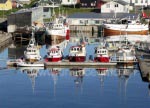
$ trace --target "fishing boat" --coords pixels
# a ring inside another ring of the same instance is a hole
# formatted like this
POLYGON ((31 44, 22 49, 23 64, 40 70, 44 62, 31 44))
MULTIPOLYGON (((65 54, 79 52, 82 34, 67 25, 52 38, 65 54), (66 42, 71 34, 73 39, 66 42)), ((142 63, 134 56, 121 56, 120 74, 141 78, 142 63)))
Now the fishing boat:
POLYGON ((100 62, 110 62, 110 57, 109 56, 108 49, 106 47, 98 46, 100 47, 96 47, 95 50, 95 56, 94 60, 100 62))
POLYGON ((86 53, 85 44, 80 44, 82 45, 73 46, 70 48, 69 53, 69 61, 76 62, 84 62, 86 59, 86 53))
POLYGON ((106 40, 113 40, 115 41, 119 39, 121 35, 122 36, 126 35, 128 39, 134 42, 135 40, 135 42, 138 41, 144 41, 148 39, 149 29, 149 25, 147 24, 140 23, 139 17, 138 19, 132 19, 132 20, 128 18, 129 19, 125 18, 121 20, 117 23, 105 23, 103 26, 104 38, 105 36, 106 40))
POLYGON ((57 62, 62 60, 62 55, 63 57, 62 52, 59 46, 51 46, 48 50, 46 59, 44 59, 48 62, 57 62))
POLYGON ((52 41, 52 45, 54 42, 54 44, 58 44, 64 41, 65 40, 69 40, 70 36, 70 31, 68 23, 66 22, 66 18, 63 16, 58 17, 60 18, 56 18, 56 20, 52 23, 49 24, 46 30, 46 33, 49 38, 50 36, 50 41, 52 41))
POLYGON ((148 33, 148 25, 140 24, 127 24, 129 25, 125 24, 104 24, 104 35, 105 37, 108 36, 123 35, 127 35, 125 34, 132 35, 147 35, 148 33))
POLYGON ((35 40, 33 31, 32 33, 32 36, 26 49, 24 52, 24 57, 25 61, 33 62, 38 61, 41 59, 39 46, 38 45, 35 40))
POLYGON ((132 61, 132 63, 136 61, 135 51, 132 45, 131 47, 127 45, 122 45, 118 50, 116 54, 117 60, 118 61, 125 61, 131 63, 132 61))

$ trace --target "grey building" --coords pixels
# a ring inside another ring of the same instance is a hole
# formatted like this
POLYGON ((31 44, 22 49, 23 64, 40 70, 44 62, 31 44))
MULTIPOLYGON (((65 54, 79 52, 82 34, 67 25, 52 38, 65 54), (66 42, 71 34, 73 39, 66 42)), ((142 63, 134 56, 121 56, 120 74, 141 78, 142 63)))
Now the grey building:
POLYGON ((130 13, 116 13, 118 14, 110 13, 96 13, 90 12, 88 13, 76 13, 69 16, 68 16, 67 20, 70 26, 71 25, 99 25, 104 23, 102 22, 108 22, 112 20, 115 20, 115 16, 117 20, 124 18, 137 18, 138 14, 130 13))
POLYGON ((13 32, 18 28, 24 27, 29 26, 27 27, 36 26, 38 24, 43 24, 43 8, 41 7, 34 7, 36 8, 25 9, 21 9, 23 10, 18 11, 15 13, 8 15, 7 19, 8 23, 7 30, 9 32, 13 32))
POLYGON ((119 20, 123 18, 131 18, 131 19, 135 18, 133 19, 137 18, 138 15, 137 14, 123 13, 117 13, 116 15, 113 13, 94 13, 91 12, 87 13, 76 13, 69 16, 68 15, 67 21, 70 27, 71 31, 87 31, 91 32, 94 31, 92 30, 97 31, 102 28, 99 27, 104 23, 106 22, 109 23, 113 23, 115 20, 119 20), (115 18, 116 16, 116 19, 115 18))

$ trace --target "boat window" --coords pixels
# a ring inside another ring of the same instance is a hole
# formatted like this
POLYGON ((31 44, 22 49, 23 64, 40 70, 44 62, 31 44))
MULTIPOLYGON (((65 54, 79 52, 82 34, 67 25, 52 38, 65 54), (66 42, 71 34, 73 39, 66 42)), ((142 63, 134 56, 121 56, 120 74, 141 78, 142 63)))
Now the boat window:
POLYGON ((128 21, 128 23, 131 23, 131 21, 128 21))
POLYGON ((55 52, 58 53, 58 51, 55 52))
POLYGON ((79 48, 77 48, 77 51, 79 51, 79 48))

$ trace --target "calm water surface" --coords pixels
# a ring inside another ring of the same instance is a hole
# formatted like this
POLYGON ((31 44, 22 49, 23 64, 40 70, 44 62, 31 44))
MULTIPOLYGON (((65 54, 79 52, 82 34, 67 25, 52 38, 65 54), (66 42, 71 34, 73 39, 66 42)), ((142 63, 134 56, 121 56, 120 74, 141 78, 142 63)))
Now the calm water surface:
MULTIPOLYGON (((139 108, 146 108, 150 107, 150 92, 148 88, 148 82, 143 82, 138 68, 134 69, 127 69, 105 68, 101 68, 97 69, 91 68, 84 68, 78 67, 80 68, 49 68, 45 69, 41 68, 16 68, 0 69, 0 108, 59 108, 134 108, 132 107, 139 108)), ((8 56, 8 49, 6 49, 0 53, 0 58, 4 58, 8 56)), ((6 67, 6 61, 1 59, 0 64, 1 67, 6 67)), ((44 57, 45 50, 41 49, 44 57)))

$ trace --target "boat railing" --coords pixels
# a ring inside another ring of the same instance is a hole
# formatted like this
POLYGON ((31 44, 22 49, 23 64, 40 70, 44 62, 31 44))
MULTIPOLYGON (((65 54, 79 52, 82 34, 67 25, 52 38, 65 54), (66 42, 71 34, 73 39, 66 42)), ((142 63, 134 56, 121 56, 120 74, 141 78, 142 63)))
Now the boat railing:
MULTIPOLYGON (((122 61, 127 62, 129 61, 129 60, 121 56, 111 56, 110 59, 110 61, 115 62, 124 62, 122 61)), ((133 58, 132 62, 137 62, 137 58, 135 58, 137 57, 133 58)))

